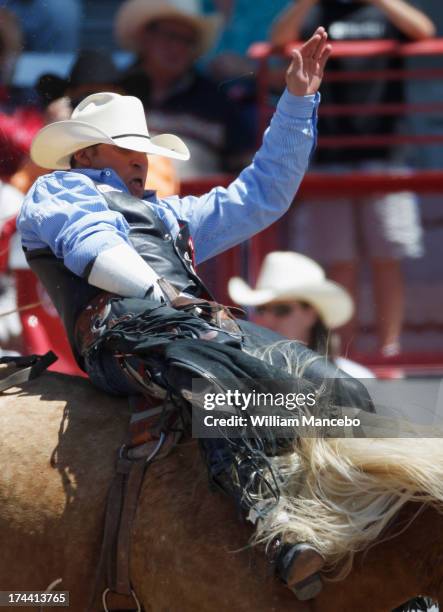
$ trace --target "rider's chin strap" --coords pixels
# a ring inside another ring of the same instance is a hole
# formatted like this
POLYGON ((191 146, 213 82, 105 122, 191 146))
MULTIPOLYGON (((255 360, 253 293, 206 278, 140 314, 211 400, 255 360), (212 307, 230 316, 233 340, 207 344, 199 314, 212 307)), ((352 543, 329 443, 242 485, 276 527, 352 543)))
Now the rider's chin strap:
POLYGON ((0 393, 1 393, 12 387, 19 386, 37 377, 59 358, 51 351, 48 351, 45 355, 15 356, 6 356, 0 358, 0 364, 6 364, 16 366, 19 370, 1 380, 0 381, 0 393))

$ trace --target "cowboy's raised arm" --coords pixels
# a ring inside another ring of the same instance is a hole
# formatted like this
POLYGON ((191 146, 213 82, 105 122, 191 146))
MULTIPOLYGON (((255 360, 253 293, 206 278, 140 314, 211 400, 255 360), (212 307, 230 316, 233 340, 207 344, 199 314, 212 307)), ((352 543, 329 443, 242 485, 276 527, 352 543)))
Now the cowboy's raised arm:
POLYGON ((197 262, 201 262, 245 240, 270 225, 286 212, 292 201, 306 170, 315 143, 316 125, 316 111, 319 100, 318 90, 331 48, 327 43, 327 34, 323 28, 318 28, 313 36, 299 49, 293 51, 293 58, 286 77, 287 89, 280 100, 270 126, 264 136, 263 144, 251 163, 227 189, 218 187, 201 197, 170 198, 166 201, 176 214, 189 222, 195 246, 197 262))

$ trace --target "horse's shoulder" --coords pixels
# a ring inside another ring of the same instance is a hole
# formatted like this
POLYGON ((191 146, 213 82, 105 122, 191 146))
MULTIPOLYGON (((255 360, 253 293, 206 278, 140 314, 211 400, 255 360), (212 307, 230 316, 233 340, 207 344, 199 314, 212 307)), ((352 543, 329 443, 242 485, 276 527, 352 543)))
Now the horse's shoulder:
MULTIPOLYGON (((39 410, 43 410, 49 403, 52 407, 56 404, 64 407, 68 402, 81 408, 89 407, 99 409, 105 405, 115 409, 126 409, 126 403, 124 399, 110 396, 95 388, 88 379, 54 372, 46 372, 40 376, 17 387, 12 387, 0 395, 0 411, 6 407, 10 410, 16 407, 31 407, 37 405, 39 410)), ((10 374, 10 368, 0 367, 0 379, 10 374)))
POLYGON ((32 452, 45 457, 47 462, 53 450, 61 444, 67 449, 71 447, 74 454, 75 448, 82 448, 84 453, 94 455, 96 450, 95 441, 99 440, 102 450, 123 443, 129 418, 129 407, 125 398, 112 397, 94 388, 88 380, 47 371, 41 376, 18 387, 12 388, 0 395, 0 427, 4 439, 0 456, 3 461, 9 456, 16 455, 27 456, 32 452))

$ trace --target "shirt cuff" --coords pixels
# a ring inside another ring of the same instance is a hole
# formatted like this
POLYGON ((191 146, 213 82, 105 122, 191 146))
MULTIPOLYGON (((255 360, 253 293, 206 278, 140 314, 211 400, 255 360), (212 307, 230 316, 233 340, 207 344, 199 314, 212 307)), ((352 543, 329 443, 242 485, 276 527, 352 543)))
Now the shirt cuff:
POLYGON ((294 118, 304 119, 308 119, 312 118, 320 102, 320 93, 318 92, 314 95, 298 96, 292 95, 286 88, 277 105, 277 111, 281 112, 294 118))

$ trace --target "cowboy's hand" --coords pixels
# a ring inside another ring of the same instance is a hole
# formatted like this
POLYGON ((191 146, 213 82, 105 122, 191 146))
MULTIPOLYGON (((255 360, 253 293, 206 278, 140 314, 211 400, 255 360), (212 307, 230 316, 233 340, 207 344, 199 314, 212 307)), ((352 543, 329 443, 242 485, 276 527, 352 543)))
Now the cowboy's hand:
POLYGON ((331 47, 327 42, 327 33, 323 27, 318 27, 313 36, 299 48, 292 51, 292 61, 286 74, 286 82, 289 92, 297 96, 302 96, 314 94, 318 91, 322 80, 324 68, 331 51, 331 47))

